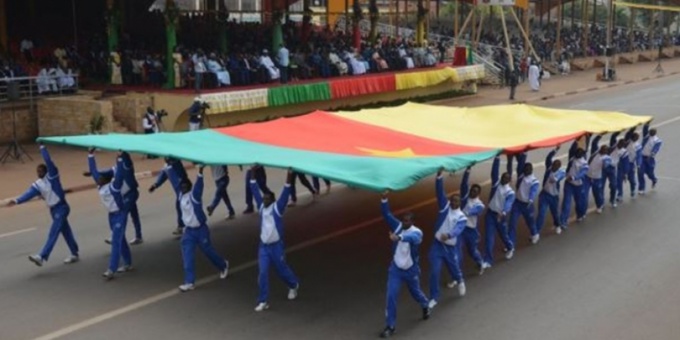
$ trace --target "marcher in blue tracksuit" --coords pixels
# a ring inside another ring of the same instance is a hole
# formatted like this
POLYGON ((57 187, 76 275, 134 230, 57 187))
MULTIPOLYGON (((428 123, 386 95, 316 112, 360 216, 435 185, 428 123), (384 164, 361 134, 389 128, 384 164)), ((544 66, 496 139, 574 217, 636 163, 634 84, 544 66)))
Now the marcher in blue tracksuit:
POLYGON ((629 171, 631 165, 630 163, 630 159, 627 148, 628 142, 624 139, 618 139, 615 152, 618 158, 618 162, 616 180, 616 196, 615 207, 617 202, 621 202, 623 199, 623 186, 624 180, 628 178, 629 171))
POLYGON ((467 225, 467 218, 461 209, 460 202, 460 197, 457 193, 447 199, 444 189, 443 178, 442 173, 444 169, 440 169, 437 175, 435 188, 439 210, 435 224, 435 239, 432 244, 429 254, 430 268, 430 298, 429 307, 432 308, 436 305, 440 295, 440 277, 442 264, 445 264, 453 280, 448 286, 452 288, 458 285, 459 295, 465 296, 466 290, 458 256, 458 239, 467 225))
POLYGON ((249 214, 254 212, 253 199, 253 193, 251 189, 250 180, 254 177, 260 189, 262 194, 274 194, 267 186, 267 179, 265 170, 263 166, 258 165, 253 167, 246 172, 246 200, 246 204, 247 208, 242 212, 245 214, 249 214))
POLYGON ((540 188, 540 183, 533 173, 533 164, 522 161, 522 173, 518 172, 518 175, 516 187, 517 191, 516 198, 513 204, 508 227, 508 235, 512 243, 516 245, 516 232, 520 214, 524 219, 526 225, 530 232, 531 240, 532 244, 536 244, 541 237, 535 228, 535 208, 534 203, 538 195, 540 188))
MULTIPOLYGON (((313 186, 315 191, 318 193, 320 193, 320 178, 316 176, 313 176, 312 179, 313 186)), ((323 178, 322 180, 324 181, 326 188, 326 193, 329 193, 331 189, 331 181, 327 179, 323 178)))
POLYGON ((559 159, 553 160, 554 157, 559 149, 559 145, 547 154, 545 165, 546 170, 544 176, 542 184, 542 189, 539 195, 538 210, 535 227, 536 232, 540 234, 544 224, 549 209, 552 216, 553 225, 557 234, 560 234, 562 230, 560 225, 558 209, 559 199, 560 183, 566 176, 565 170, 561 168, 562 164, 559 159))
POLYGON ((211 203, 207 208, 208 216, 212 215, 216 207, 219 205, 220 201, 224 201, 225 204, 228 210, 228 219, 233 219, 235 216, 235 211, 230 200, 227 190, 230 180, 228 169, 227 165, 213 165, 211 168, 212 176, 215 183, 216 189, 214 198, 211 203))
POLYGON ((617 208, 618 174, 618 170, 621 158, 622 152, 618 149, 617 144, 617 139, 620 132, 614 132, 610 138, 609 149, 610 165, 604 169, 604 173, 606 181, 608 185, 609 191, 609 202, 613 208, 617 208))
POLYGON ((568 220, 571 213, 571 205, 573 200, 575 204, 576 217, 579 221, 584 218, 587 210, 585 199, 583 184, 584 178, 588 170, 588 164, 585 158, 585 150, 577 147, 577 142, 574 142, 570 151, 570 159, 567 168, 567 174, 564 187, 560 218, 560 229, 565 230, 568 225, 568 220))
POLYGON ((275 195, 271 193, 260 194, 260 188, 257 181, 255 167, 249 171, 251 178, 249 184, 260 214, 260 242, 258 254, 259 275, 258 273, 259 294, 255 311, 259 312, 269 308, 268 300, 269 296, 269 266, 273 266, 279 276, 289 288, 288 299, 293 300, 297 297, 299 286, 299 281, 285 261, 285 255, 283 239, 283 215, 290 197, 290 183, 292 179, 292 170, 288 169, 287 180, 280 197, 276 200, 275 195))
POLYGON ((205 213, 203 211, 203 207, 202 198, 204 186, 203 172, 204 166, 199 166, 197 179, 192 189, 192 184, 188 178, 183 179, 180 185, 181 194, 178 198, 183 221, 185 226, 181 241, 181 245, 184 273, 184 283, 178 287, 180 291, 185 292, 194 289, 195 277, 195 250, 197 246, 210 261, 213 265, 219 269, 221 279, 227 278, 229 264, 225 259, 219 256, 213 247, 210 240, 210 234, 205 213))
POLYGON ((291 183, 291 195, 290 193, 291 199, 290 206, 295 206, 297 203, 297 199, 296 182, 299 177, 300 182, 303 186, 309 190, 313 197, 313 199, 318 195, 318 191, 313 188, 312 185, 304 174, 294 170, 291 183))
POLYGON ((181 235, 183 230, 184 226, 181 216, 181 212, 178 199, 180 195, 180 184, 183 179, 187 179, 187 174, 181 161, 167 156, 165 159, 166 164, 162 169, 155 183, 149 188, 149 192, 152 193, 163 184, 167 180, 169 180, 176 195, 175 206, 177 217, 177 226, 172 235, 181 235))
MULTIPOLYGON (((461 181, 460 188, 461 202, 462 210, 467 218, 466 228, 464 229, 460 238, 465 245, 470 256, 477 265, 479 270, 479 275, 482 275, 485 269, 489 268, 489 264, 483 261, 481 254, 478 249, 480 234, 478 228, 478 220, 486 207, 479 197, 481 193, 481 186, 477 184, 469 185, 469 178, 471 169, 469 166, 465 171, 461 181)), ((462 250, 463 244, 459 245, 459 259, 462 259, 462 250)))
POLYGON ((653 129, 649 130, 648 136, 643 139, 641 152, 642 158, 641 175, 639 177, 639 188, 640 194, 645 194, 646 184, 645 176, 649 178, 652 182, 652 189, 656 186, 658 180, 655 174, 656 162, 655 158, 662 146, 663 142, 657 135, 657 130, 653 129))
MULTIPOLYGON (((134 165, 130 156, 127 152, 123 152, 121 155, 125 172, 124 182, 123 183, 122 192, 127 211, 135 229, 135 238, 130 243, 131 245, 135 245, 143 243, 143 239, 141 229, 141 221, 138 209, 137 202, 139 197, 138 184, 135 175, 134 165)), ((113 178, 117 167, 113 166, 112 168, 101 170, 97 170, 99 176, 107 176, 113 178)), ((82 175, 88 176, 92 176, 92 172, 88 171, 82 175)), ((108 238, 104 241, 110 245, 112 239, 108 238)))
POLYGON ((637 189, 637 180, 639 172, 642 161, 642 154, 641 156, 642 147, 641 143, 639 139, 639 134, 633 131, 626 136, 627 142, 627 150, 629 158, 629 166, 628 170, 627 177, 629 183, 631 200, 636 197, 637 189))
POLYGON ((63 261, 67 264, 74 263, 79 260, 79 250, 78 245, 74 237, 72 229, 68 221, 68 216, 70 212, 70 208, 65 198, 65 194, 61 184, 58 169, 53 162, 45 146, 41 144, 40 151, 45 164, 39 164, 36 170, 38 178, 29 188, 26 192, 19 197, 7 203, 8 207, 27 202, 36 197, 41 197, 49 208, 52 219, 52 223, 49 232, 47 240, 43 248, 39 254, 29 256, 28 259, 38 266, 42 266, 49 258, 59 236, 62 235, 71 253, 72 254, 63 261))
POLYGON ((506 259, 511 259, 514 254, 514 245, 508 236, 507 227, 507 218, 511 211, 515 198, 515 194, 510 185, 511 177, 507 172, 499 176, 500 169, 500 159, 497 155, 493 161, 491 173, 491 177, 492 187, 490 192, 488 209, 485 216, 486 233, 485 238, 485 261, 490 267, 493 263, 493 257, 495 234, 498 234, 505 246, 505 255, 506 259))
MULTIPOLYGON (((587 194, 590 189, 592 189, 592 193, 595 201, 597 212, 601 214, 604 206, 604 183, 605 169, 611 166, 611 158, 609 155, 609 148, 605 145, 599 146, 599 151, 591 156, 588 166, 588 170, 584 184, 584 189, 586 193, 585 204, 586 208, 588 207, 589 197, 587 194)), ((597 136, 596 140, 600 137, 601 136, 597 136)), ((583 215, 585 217, 585 211, 583 215)))
POLYGON ((390 212, 387 193, 383 193, 381 203, 381 212, 390 230, 389 237, 393 244, 392 250, 393 256, 388 272, 387 289, 386 326, 380 336, 383 338, 391 336, 395 331, 397 312, 397 302, 402 284, 406 284, 411 295, 422 308, 422 316, 425 321, 431 314, 431 309, 428 305, 428 301, 420 286, 419 246, 422 242, 423 232, 413 224, 413 213, 406 213, 400 221, 390 212))
POLYGON ((108 212, 109 225, 112 233, 111 240, 111 251, 108 269, 101 275, 107 280, 113 279, 116 272, 126 272, 132 270, 132 262, 131 253, 125 235, 128 214, 122 192, 122 188, 125 176, 125 172, 122 155, 118 157, 115 174, 112 181, 111 175, 100 175, 96 167, 96 163, 94 157, 94 148, 91 148, 88 158, 89 169, 93 178, 97 185, 101 201, 108 212), (124 265, 119 268, 119 261, 122 256, 124 265))

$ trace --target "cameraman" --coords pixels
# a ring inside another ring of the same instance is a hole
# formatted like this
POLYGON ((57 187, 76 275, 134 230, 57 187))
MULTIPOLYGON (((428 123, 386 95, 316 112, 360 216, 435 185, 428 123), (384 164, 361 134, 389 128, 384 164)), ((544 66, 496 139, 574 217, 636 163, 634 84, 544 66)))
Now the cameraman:
POLYGON ((192 105, 189 109, 189 131, 195 131, 200 129, 205 114, 205 110, 210 108, 209 104, 203 101, 203 99, 199 97, 196 97, 192 105))
POLYGON ((158 121, 158 117, 155 111, 151 107, 147 107, 147 110, 143 118, 142 123, 145 134, 151 134, 159 132, 158 121))

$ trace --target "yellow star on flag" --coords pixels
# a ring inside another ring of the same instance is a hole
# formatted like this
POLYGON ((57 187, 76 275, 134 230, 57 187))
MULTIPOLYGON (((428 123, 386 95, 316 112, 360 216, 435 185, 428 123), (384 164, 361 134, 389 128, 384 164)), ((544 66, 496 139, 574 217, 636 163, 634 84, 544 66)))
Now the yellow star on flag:
POLYGON ((398 158, 409 158, 416 157, 419 156, 415 154, 411 148, 404 148, 406 149, 392 151, 371 149, 367 148, 357 147, 357 149, 370 155, 375 156, 381 157, 398 158))

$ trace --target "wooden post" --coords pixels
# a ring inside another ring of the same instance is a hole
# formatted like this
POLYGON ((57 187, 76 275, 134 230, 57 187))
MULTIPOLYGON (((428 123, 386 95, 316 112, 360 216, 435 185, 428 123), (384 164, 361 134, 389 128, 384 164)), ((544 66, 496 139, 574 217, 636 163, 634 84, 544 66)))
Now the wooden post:
POLYGON ((584 55, 585 56, 587 56, 588 38, 589 29, 588 26, 588 0, 583 0, 582 11, 582 18, 581 22, 583 27, 582 28, 582 47, 584 55))
MULTIPOLYGON (((547 0, 547 11, 548 9, 547 18, 547 24, 550 24, 551 22, 551 15, 552 9, 551 4, 552 6, 551 0, 547 0)), ((561 1, 559 0, 557 1, 560 1, 561 4, 561 1)))
POLYGON ((596 26, 597 20, 597 0, 593 0, 593 13, 592 22, 592 26, 596 26))
POLYGON ((454 12, 454 35, 457 42, 457 40, 459 36, 459 17, 460 15, 459 10, 460 2, 459 0, 455 0, 454 5, 455 3, 454 12))
MULTIPOLYGON (((525 39, 528 43, 528 46, 531 52, 534 56, 535 60, 539 60, 539 58, 535 50, 534 49, 532 44, 527 33, 520 23, 519 19, 516 14, 513 7, 510 7, 510 12, 517 24, 521 32, 525 39)), ((503 21, 502 21, 505 28, 505 22, 504 18, 503 7, 501 7, 501 14, 503 21)), ((508 42, 509 44, 509 39, 508 42)))
POLYGON ((563 22, 563 1, 559 0, 558 7, 558 16, 556 34, 556 47, 558 60, 561 55, 561 50, 562 46, 561 41, 561 30, 563 22))
POLYGON ((396 30, 396 36, 399 36, 399 32, 400 18, 399 13, 400 15, 400 7, 399 0, 396 0, 396 26, 395 24, 396 30))
POLYGON ((510 72, 514 71, 514 59, 511 48, 509 36, 507 29, 504 12, 503 7, 499 6, 501 11, 500 15, 501 19, 506 46, 510 72))
POLYGON ((345 28, 344 26, 345 33, 346 33, 350 32, 349 25, 350 25, 349 10, 349 0, 345 0, 344 5, 345 3, 345 9, 344 13, 345 17, 345 28))
POLYGON ((635 8, 629 8, 630 12, 628 26, 628 37, 629 43, 628 45, 630 49, 628 52, 633 52, 633 46, 634 36, 633 32, 634 24, 634 18, 636 13, 635 8))
POLYGON ((570 3, 571 9, 571 29, 573 30, 575 27, 575 1, 573 1, 570 3))
MULTIPOLYGON (((524 30, 525 32, 529 32, 529 8, 523 10, 525 14, 524 17, 524 30)), ((524 51, 524 55, 528 55, 529 49, 530 41, 527 36, 525 38, 524 51)), ((522 25, 517 24, 520 26, 522 25)))
POLYGON ((469 23, 473 13, 473 11, 470 11, 460 30, 458 35, 456 35, 454 43, 454 47, 458 46, 458 43, 461 35, 462 36, 464 33, 466 28, 469 23))
POLYGON ((476 39, 478 27, 477 26, 477 14, 474 6, 471 11, 472 13, 472 21, 471 19, 472 26, 471 31, 472 29, 470 40, 470 41, 473 45, 476 39))
POLYGON ((483 27, 484 17, 483 12, 480 12, 480 15, 479 28, 477 31, 477 35, 473 46, 475 50, 476 50, 479 44, 480 39, 483 32, 483 27))

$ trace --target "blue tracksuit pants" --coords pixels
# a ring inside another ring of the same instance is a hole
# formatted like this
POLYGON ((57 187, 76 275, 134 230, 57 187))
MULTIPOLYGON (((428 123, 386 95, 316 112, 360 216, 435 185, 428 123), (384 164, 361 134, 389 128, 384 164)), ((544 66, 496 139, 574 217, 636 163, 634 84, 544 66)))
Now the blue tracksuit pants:
POLYGON ((225 176, 216 181, 215 180, 216 188, 215 194, 213 199, 209 206, 214 209, 219 205, 220 201, 224 201, 227 208, 230 216, 235 215, 235 211, 229 197, 227 190, 230 181, 229 176, 225 176))
POLYGON ((504 244, 505 248, 508 250, 514 249, 514 245, 508 236, 507 227, 507 221, 499 221, 499 214, 489 209, 486 213, 485 218, 486 235, 485 236, 485 262, 493 265, 493 254, 494 250, 495 234, 498 234, 504 244))
MULTIPOLYGON (((249 210, 253 208, 253 197, 250 186, 250 174, 251 170, 248 170, 245 177, 246 181, 246 205, 249 210)), ((266 175, 262 175, 262 173, 258 171, 256 175, 255 179, 260 189, 264 193, 272 193, 267 186, 267 180, 266 175)))
POLYGON ((209 229, 206 224, 196 228, 186 227, 182 236, 181 244, 184 272, 184 283, 195 283, 195 249, 198 245, 199 248, 215 267, 222 271, 226 268, 227 264, 225 260, 217 254, 211 243, 209 229))
POLYGON ((589 192, 592 192, 596 207, 600 208, 604 206, 604 178, 594 179, 586 176, 584 181, 585 203, 585 211, 579 216, 585 216, 587 209, 589 205, 589 192))
POLYGON ((630 189, 630 193, 631 197, 635 197, 636 191, 637 185, 636 187, 637 181, 637 173, 635 172, 639 172, 639 167, 635 164, 630 164, 627 170, 627 174, 626 178, 628 179, 630 189))
POLYGON ((651 180, 653 184, 657 184, 656 183, 658 179, 655 175, 655 171, 656 163, 654 158, 646 156, 642 156, 642 164, 639 170, 638 176, 639 182, 639 191, 645 191, 646 187, 646 183, 645 176, 651 180))
POLYGON ((112 232, 111 247, 111 251, 109 265, 109 270, 115 273, 118 268, 121 255, 125 265, 131 265, 132 263, 131 254, 129 246, 125 236, 125 233, 127 221, 127 211, 121 210, 114 213, 109 213, 108 218, 110 227, 112 232))
POLYGON ((269 294, 269 267, 273 266, 278 275, 291 290, 297 287, 299 283, 298 279, 294 274, 289 266, 286 264, 284 256, 285 256, 283 242, 279 241, 271 244, 260 244, 258 253, 259 273, 258 279, 259 289, 258 303, 267 302, 269 294))
POLYGON ((411 295, 422 308, 428 308, 428 301, 420 286, 419 278, 420 272, 419 266, 415 264, 407 270, 402 270, 392 263, 388 271, 387 290, 386 326, 394 328, 396 324, 397 310, 397 303, 401 286, 405 282, 411 295))
POLYGON ((571 208, 572 200, 574 201, 577 218, 584 217, 587 210, 587 206, 584 201, 584 194, 585 190, 584 185, 575 185, 569 182, 566 182, 564 188, 564 192, 560 217, 560 225, 565 228, 568 226, 568 220, 570 216, 571 212, 571 208))
POLYGON ((618 181, 617 183, 617 171, 616 167, 610 166, 604 172, 604 178, 608 184, 609 192, 609 203, 613 204, 616 202, 618 181))
POLYGON ((124 198, 124 202, 126 205, 126 209, 128 212, 133 225, 135 230, 135 238, 142 239, 141 222, 137 204, 137 201, 139 197, 139 192, 136 190, 130 190, 124 198))
POLYGON ((75 239, 70 225, 67 219, 70 212, 70 208, 67 204, 63 203, 50 208, 50 213, 52 218, 52 222, 46 243, 40 253, 41 258, 47 261, 60 235, 63 236, 72 255, 79 255, 79 248, 75 239))
POLYGON ((440 294, 440 277, 442 264, 445 264, 452 278, 459 283, 463 281, 463 275, 459 265, 458 252, 455 246, 446 245, 436 239, 432 245, 429 253, 430 269, 430 298, 438 301, 440 294))
POLYGON ((629 171, 628 166, 625 166, 621 163, 619 163, 618 167, 617 165, 616 186, 617 200, 621 200, 623 197, 623 187, 624 179, 626 179, 629 171))
POLYGON ((534 205, 526 202, 515 200, 512 207, 509 224, 508 232, 508 236, 514 245, 516 242, 516 231, 519 220, 520 214, 524 219, 526 224, 532 236, 536 234, 535 226, 534 205))
POLYGON ((554 227, 560 226, 558 210, 559 196, 555 195, 556 196, 551 195, 544 191, 539 194, 538 209, 538 214, 536 219, 535 228, 535 232, 540 233, 545 223, 545 219, 549 210, 552 217, 552 222, 554 227))
POLYGON ((483 261, 481 254, 478 249, 478 245, 480 237, 480 234, 477 228, 466 227, 463 231, 459 237, 457 249, 458 249, 458 262, 462 269, 462 249, 464 245, 469 255, 478 266, 482 266, 481 265, 483 261))

